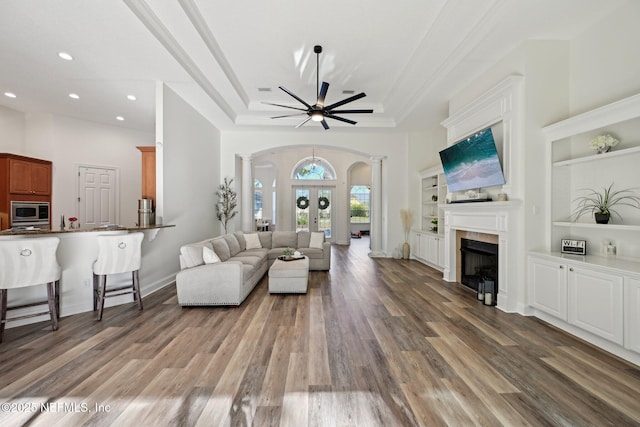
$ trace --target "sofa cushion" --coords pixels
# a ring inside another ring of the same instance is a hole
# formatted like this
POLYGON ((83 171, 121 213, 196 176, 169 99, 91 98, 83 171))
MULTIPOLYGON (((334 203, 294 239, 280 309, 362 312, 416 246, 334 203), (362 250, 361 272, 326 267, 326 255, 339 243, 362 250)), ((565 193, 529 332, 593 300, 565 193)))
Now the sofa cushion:
POLYGON ((232 257, 238 254, 241 250, 240 245, 235 235, 233 234, 227 234, 222 237, 226 240, 226 241, 229 247, 230 252, 230 256, 232 257))
POLYGON ((324 251, 323 249, 311 248, 300 248, 299 251, 310 259, 322 259, 324 256, 324 251))
POLYGON ((263 248, 272 248, 272 232, 268 231, 266 232, 258 232, 258 234, 261 244, 263 248))
POLYGON ((239 261, 243 263, 243 264, 250 265, 254 267, 258 267, 259 266, 264 262, 265 262, 265 258, 263 257, 258 256, 244 255, 244 253, 237 256, 236 256, 231 259, 233 261, 239 261))
POLYGON ((246 250, 246 242, 244 237, 244 233, 240 231, 233 232, 236 237, 240 246, 240 250, 242 251, 246 250))
POLYGON ((312 231, 310 240, 309 247, 312 248, 322 249, 325 237, 325 236, 324 232, 313 232, 312 231))
POLYGON ((212 248, 208 246, 204 246, 203 249, 203 259, 205 264, 212 264, 221 262, 220 258, 218 257, 212 248))
POLYGON ((308 248, 310 243, 311 233, 307 231, 301 231, 297 233, 297 244, 296 248, 308 248))
POLYGON ((298 239, 297 235, 295 231, 274 231, 272 234, 272 248, 297 248, 298 239))
POLYGON ((205 264, 204 263, 203 256, 203 247, 207 246, 211 247, 208 241, 204 241, 202 242, 194 243, 182 246, 180 249, 180 253, 184 262, 184 268, 190 268, 205 264))
POLYGON ((219 237, 212 240, 211 243, 214 250, 222 262, 227 261, 230 257, 230 250, 227 241, 223 237, 219 237))
POLYGON ((258 249, 263 247, 259 238, 258 233, 250 233, 244 235, 245 241, 245 250, 258 249))

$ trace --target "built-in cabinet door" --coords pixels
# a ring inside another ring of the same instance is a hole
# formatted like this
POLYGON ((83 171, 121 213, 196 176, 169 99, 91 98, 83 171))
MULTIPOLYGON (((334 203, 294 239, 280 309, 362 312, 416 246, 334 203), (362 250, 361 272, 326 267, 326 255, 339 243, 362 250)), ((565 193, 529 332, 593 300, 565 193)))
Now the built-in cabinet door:
POLYGON ((420 251, 422 235, 421 233, 415 233, 414 237, 412 250, 414 258, 418 258, 423 259, 423 255, 420 251))
POLYGON ((625 347, 630 350, 640 353, 640 278, 626 277, 625 282, 625 347))
POLYGON ((605 273, 571 265, 569 265, 568 280, 569 301, 568 314, 568 322, 599 336, 621 345, 623 344, 623 277, 612 274, 605 273))
POLYGON ((438 255, 439 251, 438 246, 438 237, 433 235, 427 236, 427 240, 426 245, 427 243, 426 259, 430 264, 438 265, 438 255))
POLYGON ((561 263, 549 260, 529 257, 529 291, 528 293, 529 305, 563 320, 567 321, 567 266, 561 263))
POLYGON ((443 238, 438 237, 438 266, 443 267, 445 262, 445 243, 443 238))

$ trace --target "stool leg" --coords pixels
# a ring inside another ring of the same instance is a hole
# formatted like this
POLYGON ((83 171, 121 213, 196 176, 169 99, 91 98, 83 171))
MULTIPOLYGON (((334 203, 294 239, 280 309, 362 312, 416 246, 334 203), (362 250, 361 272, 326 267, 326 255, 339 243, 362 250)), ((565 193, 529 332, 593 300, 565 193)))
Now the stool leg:
POLYGON ((51 319, 52 327, 54 331, 58 329, 58 317, 56 307, 54 283, 50 282, 52 283, 47 283, 48 305, 51 319))
POLYGON ((57 317, 59 320, 60 316, 60 284, 59 280, 57 281, 56 281, 54 286, 55 288, 55 301, 57 317))
POLYGON ((2 341, 5 327, 7 310, 7 289, 0 289, 0 344, 2 341))
POLYGON ((94 272, 93 277, 93 311, 97 311, 99 293, 98 284, 98 277, 94 272))
POLYGON ((132 275, 134 290, 134 300, 137 300, 139 308, 139 310, 143 310, 142 298, 141 296, 139 282, 139 271, 138 270, 134 271, 133 271, 132 275))
POLYGON ((107 275, 98 275, 99 285, 98 283, 99 290, 98 313, 98 320, 101 322, 104 308, 105 297, 106 291, 106 287, 107 275))

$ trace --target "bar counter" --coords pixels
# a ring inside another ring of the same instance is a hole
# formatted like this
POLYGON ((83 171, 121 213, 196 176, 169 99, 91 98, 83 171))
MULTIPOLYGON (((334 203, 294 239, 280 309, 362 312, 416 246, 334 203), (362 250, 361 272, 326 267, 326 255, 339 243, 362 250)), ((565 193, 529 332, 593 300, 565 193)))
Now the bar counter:
POLYGON ((151 225, 143 227, 133 226, 135 227, 129 227, 117 225, 115 226, 107 226, 91 228, 79 228, 71 229, 67 228, 63 229, 37 229, 39 228, 29 229, 12 230, 10 229, 1 231, 0 236, 21 236, 44 235, 72 233, 100 232, 111 231, 121 231, 134 232, 141 231, 158 230, 164 228, 175 227, 175 225, 151 225))
MULTIPOLYGON (((136 232, 143 232, 145 236, 142 247, 142 260, 141 281, 144 277, 145 255, 153 251, 152 243, 160 230, 175 227, 175 225, 151 225, 144 227, 136 227, 116 226, 92 228, 40 230, 5 230, 0 233, 0 240, 13 240, 26 238, 30 239, 42 237, 58 237, 60 241, 57 252, 58 261, 62 268, 60 283, 60 313, 62 317, 93 310, 93 273, 92 266, 97 257, 97 243, 96 236, 101 235, 126 234, 136 232)), ((13 289, 9 292, 8 299, 9 306, 40 299, 46 294, 46 289, 44 285, 34 287, 13 289)), ((129 294, 107 299, 105 307, 133 302, 129 294)), ((7 323, 7 328, 47 320, 48 316, 41 316, 7 323)), ((132 279, 130 274, 109 276, 109 286, 128 283, 132 279)), ((33 307, 14 312, 15 315, 37 313, 40 307, 33 307)))

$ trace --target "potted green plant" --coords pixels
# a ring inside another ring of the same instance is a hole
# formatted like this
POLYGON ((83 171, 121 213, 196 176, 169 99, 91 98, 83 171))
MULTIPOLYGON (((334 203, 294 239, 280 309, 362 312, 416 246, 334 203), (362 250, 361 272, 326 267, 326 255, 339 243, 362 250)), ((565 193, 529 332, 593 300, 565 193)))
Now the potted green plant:
POLYGON ((577 204, 572 215, 574 223, 583 215, 593 213, 597 223, 602 224, 607 224, 613 214, 622 222, 622 216, 614 209, 614 206, 628 206, 640 209, 640 197, 636 196, 630 189, 613 191, 613 183, 607 188, 603 188, 602 192, 590 189, 584 189, 589 192, 584 196, 577 197, 573 202, 577 204))
POLYGON ((224 178, 224 182, 218 186, 216 193, 218 200, 215 207, 216 209, 216 216, 219 221, 221 221, 226 235, 227 229, 228 222, 238 213, 235 209, 237 206, 237 193, 230 187, 233 182, 233 179, 224 178))
POLYGON ((437 218, 433 218, 432 220, 431 218, 432 231, 438 231, 438 220, 437 218))

